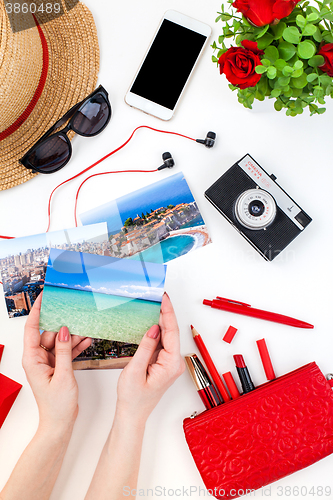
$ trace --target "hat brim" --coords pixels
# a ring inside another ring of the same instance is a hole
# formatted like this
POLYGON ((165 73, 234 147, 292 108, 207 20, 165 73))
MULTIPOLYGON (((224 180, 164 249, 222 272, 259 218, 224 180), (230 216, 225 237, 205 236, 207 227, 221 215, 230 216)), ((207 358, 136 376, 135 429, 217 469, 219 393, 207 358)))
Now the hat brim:
MULTIPOLYGON (((80 2, 59 17, 40 25, 46 41, 49 59, 47 73, 43 88, 37 102, 28 117, 19 128, 0 141, 0 191, 11 188, 29 180, 36 175, 22 165, 18 161, 43 134, 47 129, 61 117, 75 104, 81 100, 93 90, 96 86, 99 67, 99 51, 96 27, 91 13, 85 5, 80 2)), ((29 83, 22 80, 21 85, 24 91, 24 85, 29 83)), ((26 31, 37 30, 37 26, 26 31)), ((34 33, 34 40, 36 40, 36 33, 34 33)), ((13 122, 15 111, 13 109, 13 122)))

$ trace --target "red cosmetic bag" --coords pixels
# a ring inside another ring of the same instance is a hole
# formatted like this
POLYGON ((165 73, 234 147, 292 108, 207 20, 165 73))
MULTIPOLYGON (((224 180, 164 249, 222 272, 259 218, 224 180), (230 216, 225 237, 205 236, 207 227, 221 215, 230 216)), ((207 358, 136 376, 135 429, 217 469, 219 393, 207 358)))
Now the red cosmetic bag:
POLYGON ((253 391, 200 414, 184 420, 183 424, 186 440, 195 462, 207 489, 218 499, 237 498, 252 490, 256 490, 308 466, 333 453, 333 392, 331 386, 317 365, 313 362, 258 387, 253 391))

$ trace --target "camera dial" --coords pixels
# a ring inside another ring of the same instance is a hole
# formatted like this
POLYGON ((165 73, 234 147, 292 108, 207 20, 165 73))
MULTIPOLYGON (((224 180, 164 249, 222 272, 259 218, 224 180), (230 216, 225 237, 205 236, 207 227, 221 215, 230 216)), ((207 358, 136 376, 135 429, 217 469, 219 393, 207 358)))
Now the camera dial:
POLYGON ((244 226, 253 230, 266 228, 270 224, 272 223, 276 215, 276 204, 273 197, 267 192, 261 189, 251 189, 242 193, 237 199, 235 207, 235 214, 238 221, 244 226))

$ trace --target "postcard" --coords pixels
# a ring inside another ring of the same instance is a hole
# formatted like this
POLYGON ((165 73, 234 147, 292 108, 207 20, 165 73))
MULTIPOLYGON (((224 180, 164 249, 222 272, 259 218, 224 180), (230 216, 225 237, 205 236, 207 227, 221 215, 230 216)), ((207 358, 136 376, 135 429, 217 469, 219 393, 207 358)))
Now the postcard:
POLYGON ((0 241, 0 271, 7 311, 10 318, 28 315, 37 297, 44 287, 44 280, 51 246, 63 250, 78 251, 103 255, 108 251, 108 239, 106 222, 97 224, 52 232, 0 241))
POLYGON ((40 326, 41 330, 58 331, 63 326, 67 326, 71 334, 134 344, 138 344, 146 331, 159 321, 160 307, 164 289, 166 266, 154 263, 89 254, 78 252, 70 252, 57 249, 51 249, 46 273, 40 319, 40 326))
POLYGON ((85 350, 73 360, 73 370, 80 370, 103 369, 120 369, 125 367, 135 353, 139 345, 130 343, 101 339, 97 339, 93 338, 92 341, 91 346, 85 350))
POLYGON ((147 262, 164 263, 204 246, 211 242, 209 234, 196 202, 189 188, 184 176, 181 172, 119 198, 80 215, 81 222, 85 225, 103 221, 107 222, 110 246, 108 255, 119 258, 141 259, 147 262))

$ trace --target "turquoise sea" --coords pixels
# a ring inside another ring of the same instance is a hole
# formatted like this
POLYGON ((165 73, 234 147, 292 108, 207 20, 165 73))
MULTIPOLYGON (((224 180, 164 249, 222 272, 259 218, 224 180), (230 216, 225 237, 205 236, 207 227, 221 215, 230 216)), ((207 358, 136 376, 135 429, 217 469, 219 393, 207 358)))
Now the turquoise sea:
POLYGON ((138 299, 130 299, 123 297, 50 286, 45 285, 44 288, 40 319, 40 330, 57 331, 63 326, 67 326, 71 334, 138 344, 145 332, 154 324, 158 323, 160 311, 160 303, 138 299))
POLYGON ((195 241, 194 237, 189 235, 177 235, 166 239, 141 252, 130 257, 129 258, 136 260, 140 260, 140 254, 145 262, 158 263, 160 264, 168 262, 178 257, 187 253, 191 250, 194 245, 195 241))

